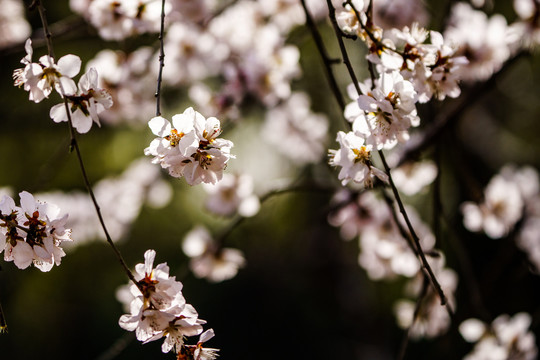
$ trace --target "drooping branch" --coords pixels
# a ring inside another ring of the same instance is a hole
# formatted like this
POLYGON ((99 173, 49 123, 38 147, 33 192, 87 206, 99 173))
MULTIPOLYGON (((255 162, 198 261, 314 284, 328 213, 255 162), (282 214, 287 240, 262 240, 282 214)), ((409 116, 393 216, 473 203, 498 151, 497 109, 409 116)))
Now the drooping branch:
MULTIPOLYGON (((98 203, 96 199, 86 171, 72 121, 71 112, 67 97, 66 97, 61 83, 59 83, 61 94, 63 99, 69 127, 70 135, 70 151, 75 150, 85 186, 89 194, 97 214, 101 226, 104 232, 106 238, 128 278, 142 291, 140 285, 135 278, 133 274, 126 264, 120 252, 112 240, 106 226, 98 203)), ((49 56, 54 60, 54 54, 52 40, 52 36, 49 30, 46 15, 46 11, 41 1, 39 0, 34 0, 32 7, 37 8, 42 22, 43 28, 47 41, 47 45, 49 56)))

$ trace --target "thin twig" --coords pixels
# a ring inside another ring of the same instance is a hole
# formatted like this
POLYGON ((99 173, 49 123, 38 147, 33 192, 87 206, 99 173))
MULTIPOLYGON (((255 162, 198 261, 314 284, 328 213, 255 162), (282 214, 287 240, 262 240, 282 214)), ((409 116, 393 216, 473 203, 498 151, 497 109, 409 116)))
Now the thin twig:
POLYGON ((420 137, 416 139, 410 139, 401 152, 396 167, 413 158, 417 157, 422 151, 434 143, 438 141, 440 135, 451 125, 461 117, 465 110, 478 101, 487 93, 487 90, 493 89, 501 76, 514 64, 523 57, 530 55, 530 51, 522 50, 505 62, 501 69, 492 75, 489 80, 475 85, 457 99, 451 102, 447 102, 425 129, 420 137))
POLYGON ((387 163, 382 150, 378 150, 379 154, 384 167, 387 174, 389 183, 395 199, 409 231, 409 233, 418 251, 418 255, 420 256, 422 266, 429 276, 430 279, 433 286, 440 298, 440 302, 443 306, 449 304, 443 290, 425 256, 425 254, 421 246, 419 238, 414 229, 406 211, 398 191, 392 179, 390 168, 387 163))
MULTIPOLYGON (((79 146, 76 137, 75 130, 73 126, 69 104, 61 83, 59 83, 62 98, 64 99, 64 104, 69 126, 71 140, 70 145, 71 150, 75 149, 85 185, 88 192, 91 198, 99 220, 107 241, 112 248, 117 258, 129 279, 142 291, 141 285, 137 281, 131 271, 127 266, 122 256, 110 236, 106 226, 98 203, 96 199, 86 172, 79 146)), ((32 6, 37 7, 42 23, 44 32, 47 39, 47 44, 49 56, 54 60, 54 54, 51 35, 48 28, 47 20, 45 14, 45 9, 40 0, 34 0, 32 6)))
POLYGON ((417 300, 414 311, 412 321, 410 325, 406 330, 403 336, 398 357, 398 360, 404 360, 406 352, 409 342, 410 337, 410 333, 412 329, 418 318, 421 309, 422 303, 427 294, 427 291, 429 287, 429 282, 425 276, 423 281, 422 288, 417 300))
MULTIPOLYGON (((293 185, 285 188, 272 190, 261 196, 259 200, 261 205, 271 198, 278 195, 294 192, 313 192, 315 191, 320 192, 333 191, 333 188, 326 188, 318 185, 308 184, 302 184, 298 185, 293 185)), ((225 240, 237 227, 248 218, 238 214, 234 219, 216 238, 216 243, 218 248, 222 248, 225 240)))
POLYGON ((157 86, 155 95, 156 101, 156 116, 161 116, 161 111, 160 107, 161 105, 161 95, 162 75, 164 66, 164 60, 165 56, 164 51, 164 30, 165 24, 164 26, 165 20, 165 0, 162 0, 161 11, 161 18, 159 39, 160 43, 159 65, 159 69, 157 81, 157 86))
POLYGON ((308 10, 306 5, 305 0, 300 0, 306 17, 306 23, 311 33, 315 43, 324 65, 326 77, 335 98, 339 105, 342 110, 345 106, 345 102, 342 94, 339 88, 335 77, 333 73, 332 64, 336 64, 336 60, 330 58, 322 40, 322 38, 312 17, 308 10))

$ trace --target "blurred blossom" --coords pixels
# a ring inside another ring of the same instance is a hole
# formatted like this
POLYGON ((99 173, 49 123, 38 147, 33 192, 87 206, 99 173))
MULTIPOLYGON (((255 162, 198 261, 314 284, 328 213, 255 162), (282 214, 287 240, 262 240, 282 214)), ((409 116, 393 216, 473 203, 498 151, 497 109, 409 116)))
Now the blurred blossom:
MULTIPOLYGON (((411 250, 407 239, 403 238, 387 205, 384 210, 380 214, 381 218, 376 220, 372 226, 366 226, 362 231, 360 235, 360 253, 358 259, 360 266, 366 270, 369 278, 373 280, 385 280, 392 279, 398 276, 412 277, 416 275, 420 269, 420 263, 416 254, 411 250)), ((432 250, 435 244, 435 239, 427 226, 422 223, 415 211, 411 208, 407 208, 407 212, 414 228, 420 240, 420 243, 424 252, 428 252, 432 250)), ((401 226, 406 228, 403 220, 401 226)))
POLYGON ((91 60, 87 64, 87 69, 95 68, 99 74, 99 87, 104 88, 111 96, 113 100, 113 106, 106 111, 100 114, 100 118, 106 123, 117 124, 124 122, 141 124, 155 114, 155 99, 154 94, 156 81, 152 71, 154 67, 154 50, 149 47, 142 47, 129 54, 118 51, 107 49, 101 51, 91 60))
POLYGON ((267 111, 264 124, 262 130, 262 136, 266 138, 270 143, 276 146, 275 149, 287 157, 294 163, 299 165, 307 163, 315 163, 319 161, 324 154, 326 149, 325 145, 328 131, 328 121, 325 115, 312 113, 310 107, 310 99, 306 93, 295 92, 281 104, 267 111))
MULTIPOLYGON (((222 62, 227 58, 229 50, 225 44, 216 41, 216 38, 210 33, 202 30, 196 25, 188 23, 174 23, 169 28, 164 39, 165 65, 163 69, 163 79, 166 84, 173 85, 186 84, 212 76, 217 75, 221 69, 222 62)), ((157 55, 154 64, 158 63, 157 55)), ((158 67, 154 67, 157 71, 158 67)))
POLYGON ((540 25, 539 20, 540 4, 535 0, 514 0, 514 9, 520 19, 511 25, 511 29, 515 32, 515 35, 524 46, 535 46, 540 44, 540 25))
POLYGON ((358 194, 351 193, 350 190, 343 188, 336 193, 332 199, 332 203, 338 208, 331 212, 328 217, 328 222, 333 226, 340 226, 340 235, 345 240, 352 240, 369 227, 378 226, 380 221, 385 221, 387 214, 387 205, 376 197, 372 191, 365 191, 358 194))
POLYGON ((215 242, 208 231, 203 226, 197 226, 186 235, 182 243, 182 248, 185 254, 191 258, 190 263, 190 268, 196 277, 200 278, 204 278, 211 282, 219 282, 233 278, 237 273, 239 269, 245 265, 245 259, 242 252, 238 249, 226 248, 220 248, 215 242))
POLYGON ((410 26, 414 22, 416 22, 423 26, 427 25, 430 20, 427 10, 422 0, 375 0, 373 3, 373 13, 374 17, 373 21, 376 25, 386 29, 397 28, 401 28, 405 26, 410 26))
POLYGON ((22 42, 31 35, 31 27, 26 18, 24 4, 22 0, 0 0, 0 7, 2 10, 0 13, 0 49, 16 43, 22 42))
POLYGON ((171 6, 171 12, 168 17, 173 22, 191 22, 193 23, 200 22, 212 16, 212 11, 216 6, 217 0, 170 0, 169 2, 171 6))
POLYGON ((506 314, 500 315, 489 326, 476 319, 469 319, 460 324, 459 330, 466 341, 475 343, 473 350, 463 358, 465 360, 505 360, 509 359, 532 360, 537 358, 538 350, 535 341, 535 336, 532 332, 528 331, 531 324, 531 316, 527 313, 522 312, 516 314, 512 317, 506 314))
MULTIPOLYGON (((416 277, 407 285, 406 290, 411 297, 418 298, 423 290, 422 287, 427 286, 424 296, 418 301, 421 301, 418 313, 416 319, 414 319, 414 313, 416 306, 415 302, 408 300, 398 300, 394 307, 397 322, 400 327, 404 329, 411 327, 409 333, 413 339, 428 338, 433 338, 442 335, 447 332, 451 323, 451 319, 447 308, 441 304, 438 293, 434 290, 432 284, 428 282, 423 272, 419 272, 416 277)), ((439 254, 437 258, 429 257, 428 260, 439 283, 447 298, 449 305, 454 309, 456 304, 454 294, 457 288, 458 278, 456 273, 451 269, 445 267, 445 260, 443 254, 439 254)))
POLYGON ((484 12, 473 9, 469 4, 462 2, 458 2, 452 7, 452 11, 450 19, 450 25, 444 33, 444 38, 454 44, 458 47, 458 54, 466 57, 468 61, 468 65, 463 65, 460 69, 460 76, 463 80, 470 81, 482 81, 487 79, 495 72, 499 70, 511 54, 511 50, 512 38, 506 20, 502 15, 496 14, 489 18, 484 12))
MULTIPOLYGON (((86 18, 96 29, 101 37, 106 40, 114 40, 118 41, 137 34, 141 34, 149 32, 159 32, 160 28, 161 10, 161 1, 157 0, 93 0, 89 1, 85 0, 71 0, 70 5, 71 9, 86 18)), ((168 14, 171 10, 170 2, 167 1, 165 7, 165 13, 168 14)))
POLYGON ((216 184, 202 184, 208 195, 205 205, 207 209, 211 212, 219 215, 230 216, 237 213, 242 216, 247 217, 253 216, 259 211, 260 205, 259 199, 253 192, 253 179, 248 175, 244 174, 240 175, 224 174, 223 178, 216 184))
POLYGON ((527 187, 531 186, 527 181, 519 180, 523 178, 523 174, 509 171, 512 168, 505 168, 498 174, 492 178, 485 189, 483 202, 476 204, 472 202, 464 202, 461 207, 464 217, 463 221, 466 228, 471 231, 483 231, 491 238, 496 239, 506 236, 512 230, 514 226, 522 217, 525 203, 527 187))
MULTIPOLYGON (((162 180, 158 169, 143 158, 134 160, 121 176, 103 179, 95 184, 94 193, 99 204, 112 240, 118 240, 124 237, 139 214, 143 205, 147 201, 164 206, 170 202, 172 195, 169 184, 162 180), (162 197, 159 199, 149 199, 149 195, 155 191, 162 197)), ((36 195, 51 202, 58 204, 70 214, 67 225, 72 228, 77 240, 76 245, 92 240, 105 238, 97 217, 94 211, 87 211, 93 208, 93 204, 87 192, 75 192, 67 193, 56 191, 36 195)))
POLYGON ((412 162, 404 164, 397 168, 392 170, 392 177, 396 186, 400 191, 409 196, 417 194, 427 185, 431 184, 437 175, 437 166, 431 161, 423 161, 421 162, 412 162))

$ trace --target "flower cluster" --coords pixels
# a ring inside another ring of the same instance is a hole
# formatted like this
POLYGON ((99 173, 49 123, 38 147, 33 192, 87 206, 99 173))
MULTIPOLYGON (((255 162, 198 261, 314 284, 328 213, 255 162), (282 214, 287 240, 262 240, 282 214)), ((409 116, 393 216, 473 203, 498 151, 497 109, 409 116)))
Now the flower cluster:
POLYGON ((222 178, 224 169, 230 159, 235 157, 229 153, 234 143, 228 140, 217 138, 221 133, 220 121, 214 117, 206 119, 199 113, 190 107, 181 114, 173 115, 172 123, 160 116, 152 118, 149 122, 149 126, 153 133, 158 136, 145 150, 145 155, 155 156, 151 162, 160 164, 163 168, 168 170, 170 175, 177 178, 184 177, 189 185, 195 185, 202 182, 214 184, 222 178))
POLYGON ((50 116, 54 122, 68 121, 70 117, 73 125, 79 133, 85 133, 89 131, 93 122, 99 123, 98 114, 112 106, 112 100, 107 91, 98 87, 98 78, 97 71, 92 68, 80 78, 78 89, 72 78, 80 72, 81 61, 78 56, 70 54, 64 56, 59 59, 57 65, 51 56, 45 55, 40 58, 38 63, 32 63, 33 50, 31 40, 27 39, 25 46, 27 55, 20 61, 26 67, 15 70, 13 75, 16 86, 23 86, 24 90, 29 91, 29 99, 37 103, 41 102, 44 98, 48 98, 54 88, 62 98, 66 99, 68 103, 61 103, 51 107, 50 116))
MULTIPOLYGON (((130 307, 130 313, 120 317, 119 324, 125 330, 134 331, 138 340, 145 343, 165 337, 161 350, 166 353, 173 350, 178 354, 194 354, 194 350, 184 344, 185 337, 194 336, 202 333, 202 325, 207 322, 198 318, 198 314, 192 305, 186 303, 181 291, 183 286, 181 282, 176 281, 175 277, 169 276, 169 267, 164 263, 159 264, 154 269, 153 265, 156 254, 155 250, 147 250, 144 255, 145 262, 136 265, 134 275, 136 283, 129 286, 129 295, 123 297, 130 307)), ((195 347, 201 352, 203 342, 209 339, 214 332, 202 334, 199 344, 195 347)), ((215 354, 215 351, 206 350, 207 358, 212 359, 209 354, 215 354)))
POLYGON ((489 325, 477 319, 472 318, 460 323, 459 330, 464 339, 471 343, 476 343, 473 349, 463 360, 481 360, 485 359, 496 360, 516 359, 529 360, 537 359, 538 350, 535 340, 535 335, 528 330, 532 320, 530 315, 526 313, 518 313, 511 317, 505 314, 499 316, 489 325))
POLYGON ((33 263, 35 267, 44 272, 50 271, 54 265, 60 265, 61 259, 66 254, 60 246, 65 241, 71 241, 71 230, 65 228, 68 215, 60 213, 60 209, 55 205, 36 201, 31 193, 24 191, 19 194, 20 198, 20 207, 15 205, 14 199, 6 195, 0 200, 0 252, 4 251, 4 261, 13 261, 18 268, 24 269, 33 263))

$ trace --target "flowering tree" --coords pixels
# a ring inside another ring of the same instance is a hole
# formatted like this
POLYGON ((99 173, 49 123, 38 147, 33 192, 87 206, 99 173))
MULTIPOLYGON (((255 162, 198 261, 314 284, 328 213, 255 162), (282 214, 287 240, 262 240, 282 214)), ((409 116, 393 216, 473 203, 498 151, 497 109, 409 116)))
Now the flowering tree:
POLYGON ((183 359, 322 358, 535 359, 538 353, 535 334, 538 329, 540 253, 540 187, 535 154, 536 76, 540 5, 536 0, 515 0, 510 8, 489 1, 285 0, 74 0, 57 2, 0 0, 0 55, 3 59, 5 129, 1 134, 3 179, 0 202, 0 254, 4 258, 0 274, 0 351, 8 358, 65 358, 112 359, 157 357, 183 359), (295 319, 284 332, 283 320, 295 319))

